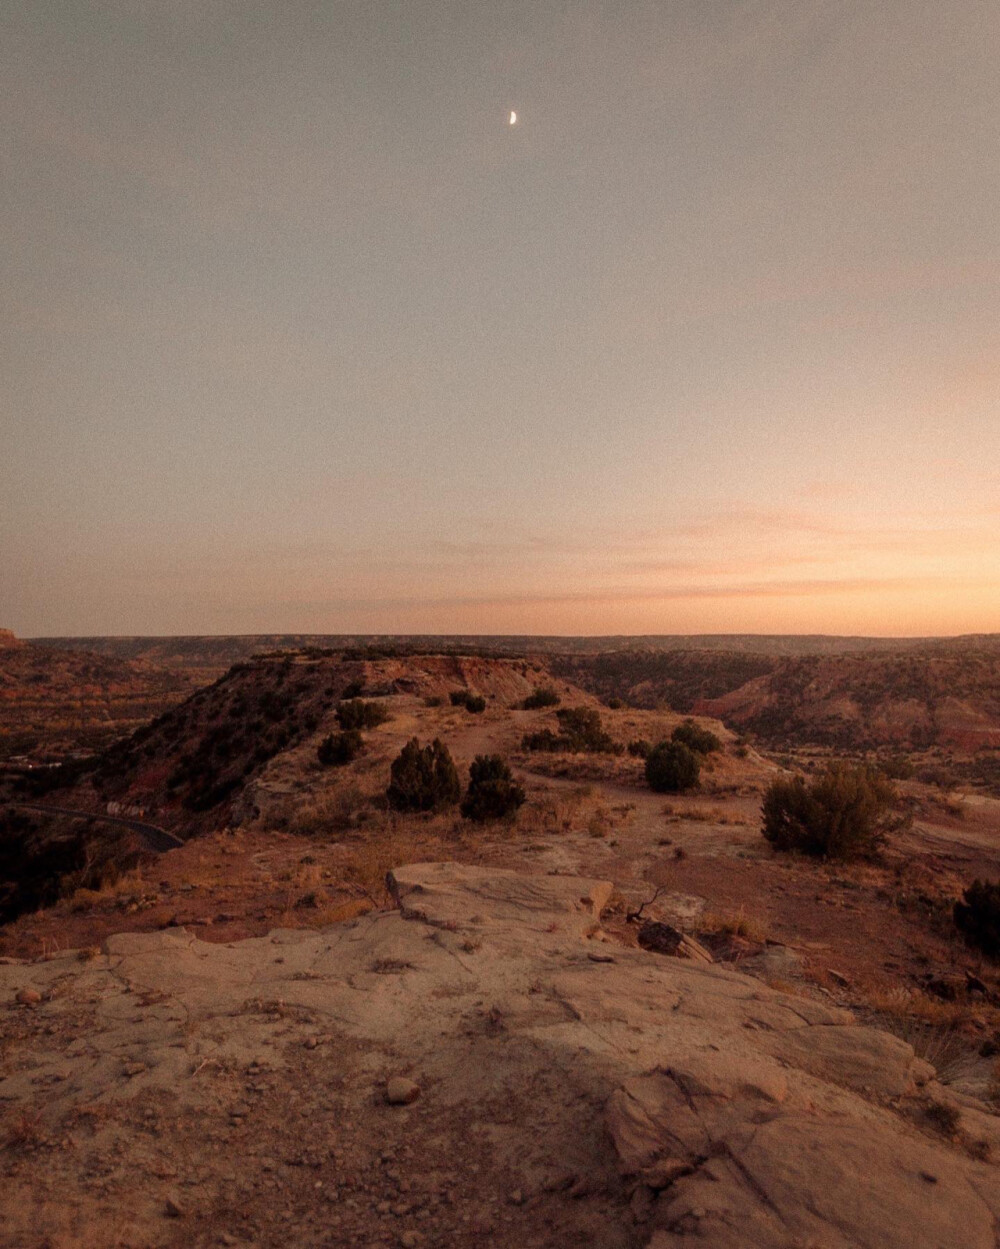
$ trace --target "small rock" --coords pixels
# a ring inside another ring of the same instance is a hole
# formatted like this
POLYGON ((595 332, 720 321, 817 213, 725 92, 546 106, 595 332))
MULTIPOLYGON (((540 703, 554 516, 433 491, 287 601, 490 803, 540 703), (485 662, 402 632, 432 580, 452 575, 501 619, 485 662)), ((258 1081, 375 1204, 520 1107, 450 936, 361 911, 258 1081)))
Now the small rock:
POLYGON ((146 1064, 139 1062, 126 1062, 123 1067, 123 1074, 130 1078, 140 1074, 147 1070, 146 1064))
POLYGON ((420 1233, 412 1230, 407 1230, 402 1233, 399 1238, 399 1243, 402 1249, 417 1249, 423 1242, 423 1238, 420 1233))
POLYGON ((31 986, 26 986, 17 993, 16 1000, 20 1005, 34 1006, 39 1004, 42 1000, 42 996, 40 992, 31 986))
POLYGON ((938 975, 930 974, 924 978, 924 987, 926 992, 947 1001, 957 1001, 967 990, 967 981, 964 975, 957 973, 943 973, 938 975))
POLYGON ((936 1184, 938 1181, 936 1175, 926 1171, 920 1171, 920 1178, 926 1182, 932 1184, 936 1184))
POLYGON ((599 951, 595 950, 588 952, 588 957, 590 961, 597 963, 616 963, 615 956, 605 951, 599 951))
POLYGON ((515 1189, 509 1195, 510 1203, 516 1206, 520 1206, 524 1204, 524 1195, 521 1190, 515 1189))
POLYGON ((405 1077, 398 1076, 390 1078, 387 1083, 385 1094, 387 1102, 392 1105, 403 1105, 410 1104, 417 1100, 421 1093, 420 1087, 413 1081, 405 1077))
POLYGON ((183 1217, 186 1212, 184 1208, 178 1200, 174 1197, 168 1197, 165 1202, 164 1209, 167 1216, 173 1218, 183 1217))
POLYGON ((839 971, 832 969, 827 969, 827 973, 834 983, 843 988, 848 988, 852 987, 852 979, 845 974, 839 971))

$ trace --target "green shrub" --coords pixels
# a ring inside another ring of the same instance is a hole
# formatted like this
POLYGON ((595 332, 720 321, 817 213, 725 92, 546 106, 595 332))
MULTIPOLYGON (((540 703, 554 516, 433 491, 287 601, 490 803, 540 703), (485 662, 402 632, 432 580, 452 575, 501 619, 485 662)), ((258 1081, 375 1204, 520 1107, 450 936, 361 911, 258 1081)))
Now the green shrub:
POLYGON ((561 700, 560 696, 553 687, 536 687, 532 693, 524 699, 522 706, 526 710, 532 710, 558 706, 561 700))
POLYGON ((698 754, 706 755, 720 750, 722 744, 717 735, 698 725, 693 719, 688 718, 675 728, 671 736, 671 741, 683 743, 692 751, 698 754))
POLYGON ((461 788, 458 772, 447 748, 437 739, 429 746, 422 747, 415 736, 406 745, 391 765, 390 782, 386 794, 390 807, 400 811, 429 811, 453 805, 459 801, 461 788))
POLYGON ((693 788, 699 784, 700 768, 697 755, 681 741, 661 741, 650 752, 646 759, 645 775, 650 788, 657 792, 678 792, 693 788))
POLYGON ((963 935, 966 943, 980 950, 991 959, 1000 959, 1000 881, 990 882, 976 879, 964 892, 962 899, 954 904, 953 912, 955 925, 963 935))
POLYGON ((337 733, 328 735, 320 744, 317 750, 318 761, 325 766, 342 766, 352 761, 360 752, 363 746, 362 734, 356 729, 348 729, 337 733))
POLYGON ((352 700, 357 698, 364 693, 364 680, 356 679, 350 682, 345 688, 341 696, 345 700, 352 700))
POLYGON ((429 695, 424 698, 424 705, 429 708, 435 708, 443 705, 443 697, 436 695, 429 695))
POLYGON ((464 707, 469 696, 469 690, 463 689, 452 690, 449 694, 449 699, 452 706, 460 706, 464 707))
POLYGON ((628 743, 627 750, 628 754, 635 757, 646 759, 651 752, 652 748, 651 744, 645 739, 634 739, 628 743))
POLYGON ((502 757, 495 755, 476 757, 470 767, 470 782, 461 806, 461 813, 464 818, 480 822, 502 818, 514 812, 524 803, 526 796, 523 787, 514 780, 509 767, 502 757))
POLYGON ((802 852, 818 857, 844 859, 875 856, 888 833, 903 826, 907 819, 894 815, 898 797, 891 783, 880 770, 864 765, 832 763, 808 783, 800 776, 776 779, 766 791, 763 802, 763 835, 777 850, 802 852))
POLYGON ((390 719, 388 710, 380 703, 355 698, 340 703, 336 711, 337 720, 343 730, 358 730, 374 728, 390 719))

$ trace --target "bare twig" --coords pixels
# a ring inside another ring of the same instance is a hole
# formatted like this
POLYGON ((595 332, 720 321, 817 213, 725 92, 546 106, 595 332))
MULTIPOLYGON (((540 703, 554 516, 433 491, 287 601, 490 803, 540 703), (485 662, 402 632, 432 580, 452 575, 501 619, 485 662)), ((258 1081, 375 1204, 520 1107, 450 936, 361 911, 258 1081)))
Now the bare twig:
POLYGON ((626 922, 632 923, 636 922, 640 919, 645 908, 653 904, 665 891, 667 887, 665 884, 657 887, 652 897, 641 903, 637 910, 626 912, 626 922))

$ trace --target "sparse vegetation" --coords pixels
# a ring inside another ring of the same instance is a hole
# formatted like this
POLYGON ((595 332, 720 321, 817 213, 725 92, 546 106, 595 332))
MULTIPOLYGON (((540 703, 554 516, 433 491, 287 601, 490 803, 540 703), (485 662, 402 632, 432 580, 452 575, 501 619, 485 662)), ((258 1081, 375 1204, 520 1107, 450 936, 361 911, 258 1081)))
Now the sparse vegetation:
POLYGON ((336 712, 336 717, 342 729, 346 731, 368 729, 372 729, 386 722, 390 717, 388 710, 382 703, 355 698, 339 703, 336 712))
POLYGON ((706 755, 720 750, 722 743, 718 736, 712 732, 700 726, 691 718, 687 718, 680 725, 676 726, 671 735, 671 740, 683 744, 696 754, 706 755))
POLYGON ((766 791, 763 802, 763 836, 779 851, 797 851, 817 857, 837 859, 872 858, 877 854, 888 833, 904 826, 907 817, 896 816, 898 796, 890 781, 878 768, 833 762, 808 783, 801 776, 777 778, 766 791))
POLYGON ((955 902, 953 912, 955 925, 962 934, 967 944, 980 950, 991 959, 1000 960, 1000 881, 992 882, 977 879, 964 892, 961 900, 955 902))
POLYGON ((619 753, 621 749, 604 729, 601 720, 600 713, 593 709, 578 707, 560 709, 556 713, 560 728, 558 735, 547 729, 525 735, 522 741, 522 748, 531 751, 561 751, 587 753, 619 753))
POLYGON ((533 710, 558 706, 561 700, 559 695, 555 689, 549 686, 536 687, 532 693, 523 700, 523 710, 533 710))
POLYGON ((356 784, 339 784, 328 792, 318 795, 309 795, 284 812, 272 814, 262 822, 266 828, 278 828, 293 834, 310 837, 327 835, 342 832, 361 822, 362 818, 370 814, 370 808, 366 805, 368 798, 356 784))
POLYGON ((429 746, 422 747, 415 736, 406 745, 391 765, 390 783, 385 793, 391 808, 401 811, 431 811, 453 805, 459 801, 461 788, 458 772, 448 750, 438 738, 429 746))
POLYGON ((451 691, 449 697, 452 706, 461 707, 472 713, 480 713, 484 711, 486 706, 486 699, 482 696, 464 688, 451 691))
POLYGON ((9 808, 0 810, 0 923, 52 904, 62 896, 82 888, 97 890, 132 869, 142 854, 126 832, 87 821, 23 813, 9 808))
POLYGON ((627 750, 628 754, 635 757, 647 759, 652 750, 652 746, 650 742, 645 739, 634 739, 628 743, 627 750))
POLYGON ((656 792, 681 792, 695 787, 699 783, 700 767, 696 754, 681 741, 661 741, 650 752, 646 759, 645 772, 647 783, 656 792))
POLYGON ((340 732, 328 735, 320 744, 317 750, 318 762, 324 766, 342 766, 354 760, 363 749, 363 737, 358 729, 347 729, 340 732))
POLYGON ((479 755, 470 766, 470 782, 461 806, 461 815, 467 819, 480 822, 502 818, 514 813, 525 801, 526 796, 523 787, 513 779, 510 768, 500 755, 479 755))

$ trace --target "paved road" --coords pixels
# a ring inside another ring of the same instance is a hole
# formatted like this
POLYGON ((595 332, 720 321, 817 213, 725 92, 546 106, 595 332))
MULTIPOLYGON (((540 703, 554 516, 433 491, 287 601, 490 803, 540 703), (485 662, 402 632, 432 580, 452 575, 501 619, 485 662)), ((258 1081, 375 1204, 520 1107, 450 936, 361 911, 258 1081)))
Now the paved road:
POLYGON ((78 818, 94 819, 128 828, 136 833, 147 848, 157 853, 161 853, 185 845, 184 841, 166 830, 147 822, 127 817, 113 816, 97 812, 70 809, 38 803, 14 802, 3 804, 23 809, 78 818))

